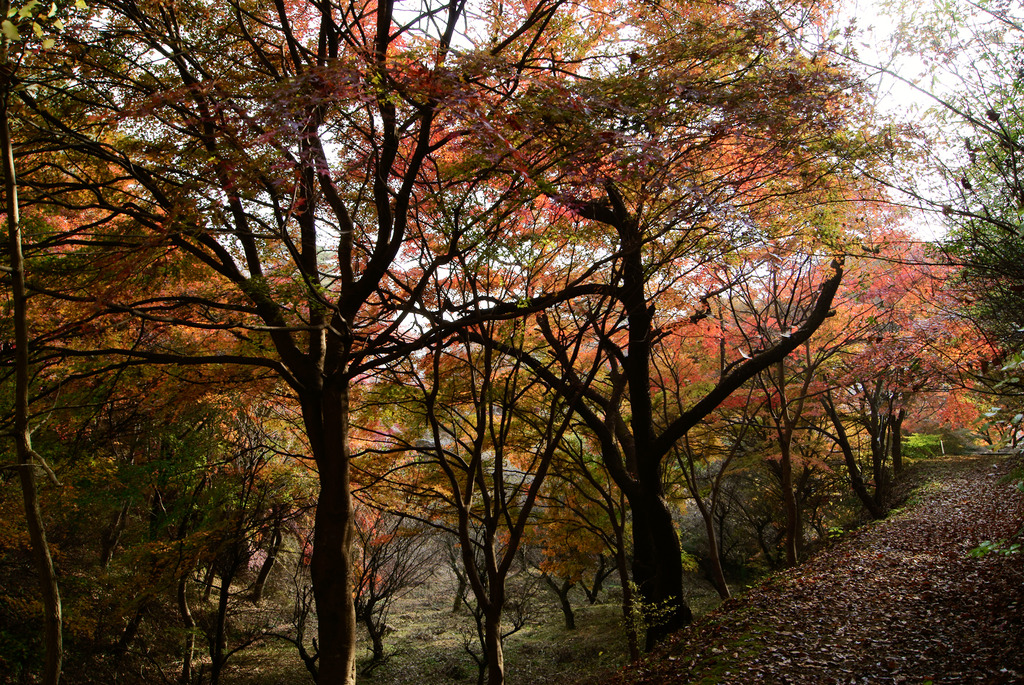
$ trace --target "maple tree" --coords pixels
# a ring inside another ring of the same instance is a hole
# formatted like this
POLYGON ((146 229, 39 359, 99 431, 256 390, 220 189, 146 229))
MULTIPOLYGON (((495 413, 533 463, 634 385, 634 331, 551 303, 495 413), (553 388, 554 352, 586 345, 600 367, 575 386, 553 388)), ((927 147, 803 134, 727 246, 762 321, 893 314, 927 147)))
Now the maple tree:
POLYGON ((861 258, 859 288, 851 293, 847 327, 852 333, 842 354, 829 368, 829 388, 818 398, 832 427, 823 430, 841 451, 855 493, 873 518, 885 516, 893 479, 903 468, 902 448, 905 425, 920 425, 930 420, 963 428, 975 420, 973 405, 966 397, 973 385, 973 369, 995 352, 983 344, 967 344, 974 332, 954 315, 956 304, 945 289, 949 267, 931 264, 923 254, 924 247, 899 232, 881 236, 878 245, 861 258), (866 459, 862 459, 857 433, 865 434, 866 459))
MULTIPOLYGON (((116 680, 128 673, 155 675, 155 667, 181 669, 181 677, 190 681, 197 675, 195 648, 208 637, 216 677, 226 662, 226 649, 244 648, 254 633, 242 640, 226 628, 237 612, 239 576, 252 562, 259 539, 278 517, 287 520, 306 498, 303 479, 266 450, 243 442, 258 437, 230 382, 219 384, 197 375, 167 373, 163 370, 122 364, 111 372, 68 373, 69 369, 51 367, 37 377, 60 381, 60 395, 44 396, 47 417, 32 436, 45 453, 60 455, 53 465, 62 480, 43 507, 56 564, 64 583, 65 677, 116 680), (213 606, 195 598, 194 574, 207 567, 237 579, 229 592, 222 582, 213 606), (216 637, 229 635, 234 644, 216 637)), ((5 603, 24 599, 23 583, 12 571, 20 562, 18 538, 3 538, 5 603)), ((260 384, 234 377, 252 393, 261 391, 260 384)), ((263 416, 263 425, 283 431, 263 416)))
MULTIPOLYGON (((809 416, 817 407, 817 400, 828 387, 822 376, 823 366, 844 352, 873 324, 858 320, 857 312, 847 312, 820 327, 814 339, 805 341, 795 353, 759 373, 754 379, 760 409, 753 419, 774 436, 767 463, 778 480, 785 516, 785 556, 787 565, 796 565, 803 545, 804 522, 794 479, 794 469, 802 471, 805 480, 814 468, 823 466, 815 444, 805 444, 800 435, 806 433, 809 416)), ((814 279, 807 276, 819 270, 820 266, 813 255, 791 253, 783 244, 780 248, 779 267, 762 276, 747 279, 728 304, 740 344, 753 350, 761 349, 789 336, 796 322, 803 319, 810 302, 814 279)), ((838 312, 847 306, 847 293, 839 293, 833 303, 838 312)), ((848 279, 857 280, 857 271, 848 266, 848 279)))
MULTIPOLYGON (((517 564, 538 497, 555 453, 569 426, 572 413, 565 409, 569 399, 546 391, 536 377, 526 371, 519 354, 511 354, 507 348, 512 345, 532 350, 544 342, 537 333, 529 334, 522 319, 473 327, 454 339, 428 347, 425 354, 395 368, 396 380, 406 387, 388 396, 401 410, 388 417, 402 427, 386 438, 380 430, 384 449, 407 451, 414 460, 401 467, 389 463, 386 479, 421 502, 416 516, 457 536, 462 568, 475 600, 483 653, 478 662, 489 684, 501 684, 505 679, 502 640, 522 625, 514 620, 510 630, 502 621, 508 604, 507 581, 517 564), (499 347, 494 340, 511 341, 499 347)), ((477 271, 479 280, 489 277, 487 269, 477 271)))
MULTIPOLYGON (((80 267, 107 269, 142 287, 63 296, 93 301, 96 312, 137 331, 149 325, 185 327, 194 333, 177 349, 110 344, 99 352, 159 363, 251 365, 283 377, 297 398, 321 484, 311 568, 318 613, 320 678, 326 682, 351 682, 355 675, 355 620, 350 563, 352 514, 350 494, 349 391, 354 378, 431 340, 437 333, 417 329, 412 318, 430 281, 446 263, 485 244, 478 233, 490 231, 488 209, 460 222, 459 209, 432 202, 451 223, 437 226, 419 209, 426 193, 441 196, 457 184, 479 187, 478 168, 447 164, 447 177, 437 172, 442 151, 464 134, 455 122, 467 112, 484 119, 565 29, 552 19, 563 2, 541 2, 496 16, 472 18, 493 39, 480 51, 452 52, 468 13, 464 2, 440 2, 406 16, 389 1, 344 8, 314 3, 260 3, 250 6, 196 2, 168 7, 118 0, 94 3, 103 22, 82 21, 60 35, 59 48, 73 60, 35 65, 31 79, 37 88, 20 96, 19 115, 34 122, 24 153, 37 155, 31 182, 39 199, 70 210, 90 210, 89 231, 62 236, 78 245, 70 257, 80 267), (181 255, 175 267, 142 255, 181 255)), ((519 298, 469 316, 476 319, 519 314, 519 298)), ((447 320, 438 328, 455 330, 459 322, 447 320)))
MULTIPOLYGON (((541 557, 537 564, 546 582, 558 598, 567 629, 575 629, 575 618, 569 598, 569 591, 579 584, 590 604, 595 604, 606 579, 615 573, 622 589, 624 619, 628 616, 632 603, 632 592, 629 583, 626 505, 624 498, 605 470, 594 446, 584 439, 584 435, 575 432, 564 437, 538 502, 540 509, 538 520, 530 532, 531 543, 539 548, 541 557)), ((639 656, 636 636, 627 623, 627 635, 632 658, 639 656)))
POLYGON ((433 540, 424 529, 426 527, 398 514, 361 507, 357 512, 359 520, 356 531, 359 540, 355 579, 356 597, 356 613, 371 639, 371 660, 361 668, 362 674, 368 676, 388 659, 383 640, 389 629, 387 620, 389 610, 402 593, 427 581, 436 569, 427 562, 433 540))
POLYGON ((739 398, 743 404, 737 409, 715 412, 686 434, 673 451, 688 494, 700 514, 708 547, 707 560, 710 566, 710 576, 720 596, 725 600, 731 596, 724 572, 720 513, 723 509, 730 467, 744 454, 746 435, 752 420, 748 413, 757 413, 748 391, 745 398, 739 398))
MULTIPOLYGON (((211 664, 210 682, 219 682, 229 658, 263 638, 268 626, 259 622, 245 630, 232 629, 229 622, 238 611, 236 598, 240 595, 252 600, 254 593, 260 592, 272 567, 265 564, 282 542, 273 540, 258 573, 251 581, 243 577, 256 560, 259 540, 267 537, 268 529, 277 529, 277 537, 285 520, 293 520, 309 507, 301 471, 282 459, 277 445, 279 438, 266 430, 274 424, 267 420, 266 412, 244 407, 231 414, 220 428, 224 445, 214 455, 218 459, 201 471, 200 484, 192 496, 203 495, 195 502, 191 535, 205 540, 204 555, 198 562, 207 564, 206 593, 211 593, 216 575, 217 591, 215 610, 200 610, 195 622, 205 635, 211 664), (239 592, 237 585, 247 586, 239 592)), ((183 575, 177 587, 179 610, 187 624, 186 587, 187 575, 183 575)))
POLYGON ((690 620, 681 595, 682 572, 678 539, 662 491, 663 459, 686 432, 755 373, 799 346, 823 320, 840 277, 838 264, 806 322, 778 345, 737 366, 678 415, 657 416, 650 386, 668 333, 685 324, 713 289, 691 276, 729 262, 733 253, 765 245, 768 235, 838 228, 829 201, 850 200, 841 180, 844 167, 831 154, 848 143, 851 156, 867 151, 841 134, 844 119, 856 109, 851 83, 822 54, 794 60, 803 48, 782 49, 786 41, 758 9, 664 4, 647 14, 643 7, 629 20, 639 37, 608 76, 560 83, 539 91, 535 100, 507 114, 508 125, 525 136, 504 136, 512 159, 550 199, 569 211, 576 234, 589 239, 606 289, 563 308, 550 307, 541 320, 548 342, 565 371, 601 365, 604 370, 592 383, 563 385, 551 379, 552 388, 582 390, 575 409, 595 437, 610 473, 630 501, 633 532, 633 575, 647 605, 665 607, 665 621, 647 631, 648 646, 690 620))
MULTIPOLYGON (((0 39, 0 155, 3 159, 3 211, 8 235, 7 247, 9 264, 3 269, 10 279, 10 303, 14 332, 13 339, 15 390, 13 405, 14 443, 25 514, 43 606, 45 654, 42 683, 56 685, 60 679, 63 655, 62 603, 56 574, 40 506, 36 469, 42 468, 53 474, 42 457, 33 449, 31 439, 30 388, 31 360, 27 285, 21 207, 11 122, 11 107, 18 85, 18 71, 22 61, 31 48, 25 45, 17 27, 32 25, 36 38, 42 38, 51 24, 60 24, 55 3, 47 14, 36 11, 37 2, 12 6, 9 0, 0 1, 1 32, 0 39)), ((47 38, 40 41, 43 49, 51 48, 54 40, 47 38)))
POLYGON ((987 557, 982 564, 965 554, 972 541, 1010 534, 1020 526, 1021 496, 992 475, 1012 472, 1013 464, 978 457, 930 463, 915 483, 931 483, 907 515, 887 519, 834 542, 801 567, 750 590, 708 622, 682 634, 665 649, 664 656, 627 667, 606 682, 622 685, 690 683, 723 672, 734 682, 819 682, 840 674, 882 680, 895 673, 937 675, 965 680, 1014 679, 1024 671, 1024 661, 1014 642, 1005 638, 1007 628, 1017 630, 1023 620, 1017 608, 1022 576, 1019 560, 1013 556, 987 557), (869 656, 861 651, 864 639, 881 646, 869 656), (933 640, 944 641, 942 651, 930 647, 933 640), (851 606, 863 610, 851 621, 851 606), (751 634, 763 637, 751 644, 751 634))
MULTIPOLYGON (((39 347, 64 358, 100 354, 156 363, 240 365, 279 376, 295 397, 320 484, 311 568, 318 617, 319 679, 334 683, 354 680, 356 615, 352 571, 352 392, 380 371, 427 358, 440 361, 454 338, 472 370, 476 344, 524 363, 581 418, 633 512, 634 578, 648 605, 669 603, 669 620, 647 633, 650 644, 690 619, 681 592, 679 540, 663 497, 662 466, 674 443, 756 372, 799 346, 823 321, 840 278, 839 263, 792 337, 736 366, 677 416, 657 416, 650 381, 673 327, 685 325, 708 288, 695 274, 741 250, 762 250, 766 233, 834 230, 831 202, 848 199, 845 156, 868 153, 845 124, 859 112, 852 80, 804 40, 815 40, 819 16, 799 7, 730 7, 688 3, 586 7, 556 0, 478 8, 451 0, 407 11, 387 1, 342 7, 302 2, 152 5, 131 0, 105 0, 94 5, 104 21, 81 20, 56 43, 68 61, 34 63, 16 103, 33 200, 85 218, 37 246, 36 259, 48 262, 50 280, 35 282, 36 291, 79 308, 77 321, 113 331, 101 346, 79 345, 44 336, 39 347), (537 324, 544 352, 491 347, 486 321, 517 320, 521 330, 543 308, 537 324)), ((485 611, 492 672, 501 673, 496 643, 500 582, 473 588, 485 611)), ((462 545, 467 568, 473 563, 470 539, 462 545)), ((526 421, 507 404, 508 421, 526 421)))

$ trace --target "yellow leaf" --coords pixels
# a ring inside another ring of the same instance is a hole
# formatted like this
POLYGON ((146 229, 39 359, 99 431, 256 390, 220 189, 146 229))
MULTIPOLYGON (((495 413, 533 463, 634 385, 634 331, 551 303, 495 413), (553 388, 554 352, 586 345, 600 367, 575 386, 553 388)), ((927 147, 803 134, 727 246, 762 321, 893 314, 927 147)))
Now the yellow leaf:
POLYGON ((38 38, 42 38, 44 34, 43 29, 37 22, 33 22, 32 27, 35 34, 38 38))
POLYGON ((60 19, 55 19, 53 23, 54 27, 58 30, 63 30, 64 28, 64 24, 62 20, 60 19))
POLYGON ((21 37, 15 25, 9 20, 3 20, 2 25, 0 25, 0 29, 7 39, 13 41, 17 41, 21 39, 21 37))
POLYGON ((54 1, 52 4, 51 2, 51 7, 47 16, 48 18, 53 17, 56 13, 57 9, 57 5, 54 1))
POLYGON ((36 5, 38 5, 38 0, 32 0, 21 8, 18 13, 19 19, 23 19, 29 17, 33 12, 36 5))
POLYGON ((86 0, 76 0, 75 4, 76 8, 81 9, 87 9, 88 7, 85 1, 86 0))
POLYGON ((48 38, 43 41, 42 46, 43 50, 48 50, 52 49, 55 43, 55 40, 51 38, 48 38))

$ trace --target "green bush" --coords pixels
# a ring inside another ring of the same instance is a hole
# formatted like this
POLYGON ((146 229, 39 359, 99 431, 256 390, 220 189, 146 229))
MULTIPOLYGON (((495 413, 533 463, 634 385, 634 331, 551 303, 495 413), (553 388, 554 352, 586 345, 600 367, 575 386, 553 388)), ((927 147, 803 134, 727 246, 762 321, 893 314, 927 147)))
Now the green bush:
POLYGON ((903 454, 906 458, 913 459, 929 458, 943 454, 944 436, 938 434, 916 433, 907 437, 904 442, 903 449, 903 454))

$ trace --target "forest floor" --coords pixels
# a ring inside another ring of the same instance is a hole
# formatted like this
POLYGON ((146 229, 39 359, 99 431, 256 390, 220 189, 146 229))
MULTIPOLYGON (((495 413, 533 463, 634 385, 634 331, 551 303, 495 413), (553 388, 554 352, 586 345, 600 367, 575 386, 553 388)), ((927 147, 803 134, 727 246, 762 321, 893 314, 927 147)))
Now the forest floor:
POLYGON ((850 533, 796 569, 779 573, 737 599, 732 599, 670 640, 660 651, 604 681, 608 685, 718 683, 1024 683, 1024 554, 990 553, 977 558, 969 553, 985 540, 1004 540, 1018 534, 1024 521, 1024 494, 1013 486, 1020 473, 1009 479, 1011 464, 1005 457, 977 456, 928 461, 904 507, 887 518, 850 533))

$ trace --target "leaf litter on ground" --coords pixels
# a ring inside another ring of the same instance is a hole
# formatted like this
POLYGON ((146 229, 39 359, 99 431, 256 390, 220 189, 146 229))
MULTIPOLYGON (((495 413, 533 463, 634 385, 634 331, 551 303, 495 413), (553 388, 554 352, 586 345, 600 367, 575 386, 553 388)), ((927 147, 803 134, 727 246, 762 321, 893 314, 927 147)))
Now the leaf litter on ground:
POLYGON ((983 542, 1009 539, 1019 532, 1024 521, 1024 494, 1005 478, 1013 464, 1004 457, 976 456, 938 460, 926 466, 927 483, 918 487, 908 504, 885 520, 859 528, 797 568, 776 575, 673 637, 657 652, 606 680, 607 685, 690 683, 872 683, 1024 683, 1024 554, 970 554, 983 542))

